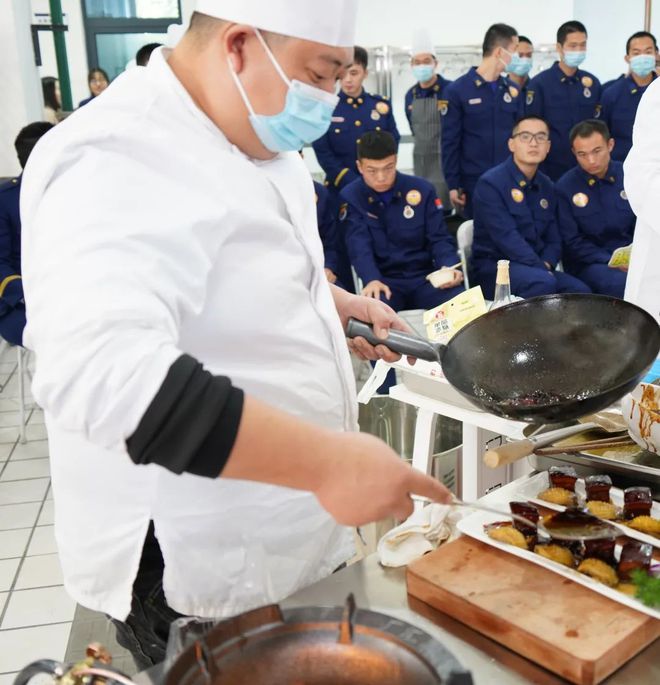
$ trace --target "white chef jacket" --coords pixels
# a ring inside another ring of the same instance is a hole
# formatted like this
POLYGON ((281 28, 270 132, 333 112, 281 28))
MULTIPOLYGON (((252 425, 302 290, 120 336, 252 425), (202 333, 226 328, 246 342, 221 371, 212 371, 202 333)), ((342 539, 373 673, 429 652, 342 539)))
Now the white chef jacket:
POLYGON ((344 333, 324 274, 322 247, 318 236, 312 182, 298 153, 286 153, 269 162, 253 161, 235 148, 196 106, 167 64, 168 50, 155 51, 147 68, 127 71, 100 97, 68 118, 36 147, 23 177, 22 196, 24 290, 27 306, 26 345, 37 353, 33 392, 45 414, 50 446, 56 537, 67 590, 79 603, 123 620, 129 612, 132 588, 149 519, 153 519, 165 562, 163 589, 169 605, 183 614, 222 618, 277 600, 328 574, 354 553, 351 530, 337 525, 310 493, 251 482, 177 475, 157 465, 135 465, 127 454, 125 440, 132 435, 175 360, 184 352, 196 357, 212 374, 229 376, 238 388, 290 413, 335 430, 356 429, 355 385, 344 333))
POLYGON ((660 322, 660 79, 656 79, 648 87, 640 102, 637 112, 633 132, 633 146, 624 163, 624 186, 631 206, 637 218, 632 254, 627 278, 624 298, 644 308, 660 322))

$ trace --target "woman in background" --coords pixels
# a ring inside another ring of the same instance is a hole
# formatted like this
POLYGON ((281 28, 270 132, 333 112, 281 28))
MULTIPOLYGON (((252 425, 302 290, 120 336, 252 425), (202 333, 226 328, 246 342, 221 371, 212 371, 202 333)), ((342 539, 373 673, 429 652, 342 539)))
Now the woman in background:
POLYGON ((60 122, 62 118, 61 98, 60 94, 59 81, 54 77, 49 76, 41 78, 44 104, 43 120, 54 125, 60 122))
POLYGON ((90 70, 88 76, 88 84, 90 92, 90 96, 79 102, 79 108, 87 104, 96 97, 108 87, 110 81, 108 75, 103 69, 97 67, 90 70))

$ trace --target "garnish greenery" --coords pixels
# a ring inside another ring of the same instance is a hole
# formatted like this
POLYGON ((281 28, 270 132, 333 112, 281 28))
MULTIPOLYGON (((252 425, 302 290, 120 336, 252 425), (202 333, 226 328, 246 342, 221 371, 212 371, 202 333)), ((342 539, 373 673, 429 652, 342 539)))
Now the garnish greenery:
POLYGON ((652 576, 642 570, 638 569, 632 572, 631 577, 632 581, 637 587, 636 597, 646 605, 650 607, 660 607, 660 577, 652 576))

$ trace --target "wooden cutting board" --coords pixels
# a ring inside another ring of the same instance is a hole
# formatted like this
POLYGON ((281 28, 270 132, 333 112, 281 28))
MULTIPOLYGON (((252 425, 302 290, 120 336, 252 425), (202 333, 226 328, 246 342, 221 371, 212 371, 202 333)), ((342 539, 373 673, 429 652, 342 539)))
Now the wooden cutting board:
POLYGON ((578 685, 596 685, 660 636, 660 621, 615 602, 546 569, 470 538, 465 535, 412 563, 407 569, 407 586, 409 594, 578 685))

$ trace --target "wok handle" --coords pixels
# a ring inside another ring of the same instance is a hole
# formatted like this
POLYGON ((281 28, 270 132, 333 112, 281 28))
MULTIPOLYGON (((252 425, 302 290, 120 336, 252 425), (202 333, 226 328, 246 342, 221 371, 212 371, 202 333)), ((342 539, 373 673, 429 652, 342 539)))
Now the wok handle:
POLYGON ((381 339, 375 335, 372 325, 356 319, 350 318, 345 332, 348 338, 363 337, 372 345, 383 345, 395 352, 431 362, 439 362, 445 348, 412 334, 390 329, 386 339, 381 339))
POLYGON ((491 468, 497 468, 517 461, 533 453, 536 444, 531 440, 525 439, 504 444, 494 449, 486 451, 483 458, 484 463, 491 468))

